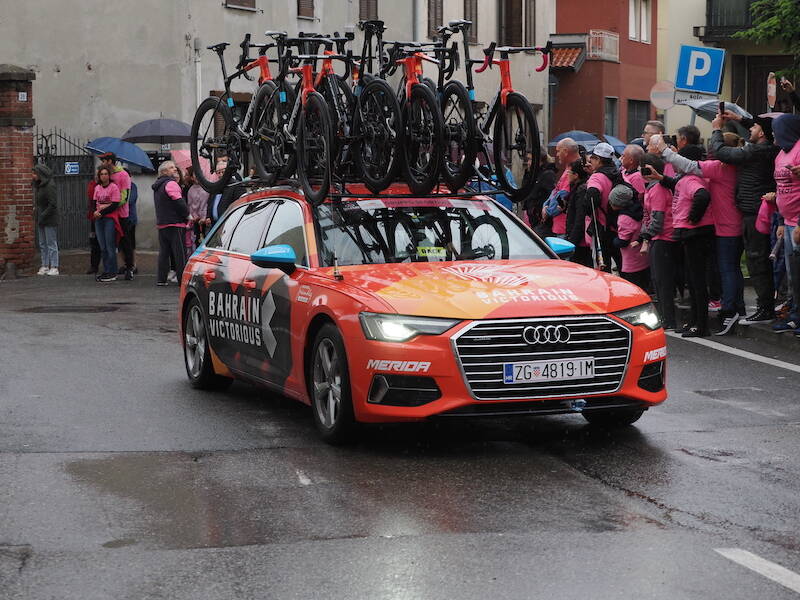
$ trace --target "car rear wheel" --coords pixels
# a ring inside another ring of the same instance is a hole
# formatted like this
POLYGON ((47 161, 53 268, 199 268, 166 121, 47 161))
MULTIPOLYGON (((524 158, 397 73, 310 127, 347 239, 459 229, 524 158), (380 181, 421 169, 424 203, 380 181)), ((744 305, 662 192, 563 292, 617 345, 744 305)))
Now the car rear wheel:
POLYGON ((341 335, 337 328, 331 324, 325 324, 317 334, 312 347, 311 364, 307 374, 309 391, 311 396, 313 418, 320 435, 325 442, 336 445, 351 442, 355 438, 356 425, 352 403, 347 357, 341 335))
POLYGON ((610 410, 584 411, 581 415, 592 425, 603 428, 610 429, 622 428, 630 425, 637 421, 644 413, 644 409, 608 409, 610 410))
POLYGON ((183 346, 186 370, 190 383, 194 388, 208 390, 218 390, 227 388, 234 381, 230 378, 218 375, 213 370, 206 326, 200 303, 197 299, 193 298, 184 314, 183 335, 183 346))

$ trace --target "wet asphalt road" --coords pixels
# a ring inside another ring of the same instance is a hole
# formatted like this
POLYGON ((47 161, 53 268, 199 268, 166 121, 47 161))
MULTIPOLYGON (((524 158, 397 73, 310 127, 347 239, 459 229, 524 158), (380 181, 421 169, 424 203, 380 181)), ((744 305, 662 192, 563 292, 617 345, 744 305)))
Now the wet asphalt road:
MULTIPOLYGON (((308 408, 237 383, 226 393, 195 392, 186 383, 175 318, 176 288, 156 288, 151 277, 101 287, 82 276, 0 282, 0 598, 118 599, 341 598, 660 598, 796 598, 799 594, 722 556, 715 549, 740 548, 800 573, 800 374, 670 338, 669 402, 648 412, 636 426, 612 435, 592 430, 579 415, 370 428, 356 447, 332 448, 318 441, 308 408), (39 312, 91 307, 114 308, 112 312, 39 312)), ((800 359, 784 351, 783 360, 800 359)))

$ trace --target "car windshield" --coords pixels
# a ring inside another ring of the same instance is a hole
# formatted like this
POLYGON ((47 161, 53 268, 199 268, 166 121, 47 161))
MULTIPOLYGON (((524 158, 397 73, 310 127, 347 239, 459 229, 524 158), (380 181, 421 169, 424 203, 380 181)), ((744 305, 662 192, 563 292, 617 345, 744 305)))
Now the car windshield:
POLYGON ((434 262, 468 260, 519 259, 541 259, 550 258, 532 234, 491 201, 468 199, 409 199, 387 198, 353 201, 341 201, 323 204, 315 208, 321 241, 321 265, 333 266, 335 257, 338 266, 409 262, 434 262))

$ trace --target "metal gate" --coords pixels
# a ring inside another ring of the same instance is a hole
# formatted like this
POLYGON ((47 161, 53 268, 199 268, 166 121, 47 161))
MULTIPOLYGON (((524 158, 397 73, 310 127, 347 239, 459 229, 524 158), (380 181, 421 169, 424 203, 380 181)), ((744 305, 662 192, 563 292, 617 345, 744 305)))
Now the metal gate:
POLYGON ((44 163, 53 171, 57 194, 59 215, 58 236, 59 249, 75 249, 88 247, 88 237, 90 230, 90 223, 87 218, 87 185, 94 175, 94 157, 84 149, 86 142, 66 136, 63 131, 54 128, 47 132, 37 129, 35 137, 35 157, 37 163, 44 163))

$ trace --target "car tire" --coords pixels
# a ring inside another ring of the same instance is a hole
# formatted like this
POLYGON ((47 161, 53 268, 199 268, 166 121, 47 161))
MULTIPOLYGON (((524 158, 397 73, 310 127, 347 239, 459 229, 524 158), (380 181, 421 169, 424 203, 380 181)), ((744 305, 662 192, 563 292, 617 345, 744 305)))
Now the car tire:
POLYGON ((333 445, 339 445, 351 442, 355 439, 356 425, 353 407, 347 358, 342 337, 337 327, 329 323, 323 326, 315 337, 307 370, 307 380, 314 422, 324 442, 333 445))
POLYGON ((598 427, 606 429, 615 429, 629 426, 636 422, 644 413, 646 409, 610 409, 606 410, 590 410, 582 412, 583 417, 592 425, 598 427))
POLYGON ((197 389, 208 390, 224 390, 232 384, 233 378, 217 375, 214 371, 211 359, 211 353, 208 339, 206 322, 200 302, 195 296, 190 301, 184 314, 183 323, 183 336, 182 341, 186 371, 191 386, 197 389))

